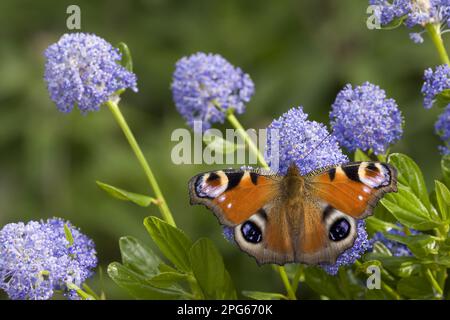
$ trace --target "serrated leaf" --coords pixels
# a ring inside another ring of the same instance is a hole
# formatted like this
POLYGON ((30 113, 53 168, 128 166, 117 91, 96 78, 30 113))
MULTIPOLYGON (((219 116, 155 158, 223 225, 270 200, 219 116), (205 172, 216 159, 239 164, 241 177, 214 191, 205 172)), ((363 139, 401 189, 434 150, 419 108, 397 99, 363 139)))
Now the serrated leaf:
POLYGON ((398 175, 397 179, 399 183, 405 186, 410 188, 414 195, 421 201, 428 211, 431 211, 431 206, 429 198, 428 193, 422 173, 420 169, 416 163, 409 157, 403 154, 398 153, 394 153, 389 156, 389 163, 393 165, 398 171, 398 175))
POLYGON ((288 299, 285 295, 278 293, 263 292, 257 291, 242 291, 242 294, 245 296, 255 300, 286 300, 288 299))
POLYGON ((146 281, 145 277, 139 274, 117 262, 113 262, 108 267, 108 274, 117 285, 126 290, 136 299, 158 299, 156 300, 165 299, 181 299, 187 297, 187 293, 180 289, 176 288, 164 289, 153 287, 146 281))
POLYGON ((225 270, 222 257, 210 239, 203 238, 196 241, 192 246, 189 252, 190 263, 191 263, 193 273, 199 285, 203 292, 206 299, 220 299, 221 292, 226 285, 225 270))
POLYGON ((134 271, 147 277, 151 277, 158 273, 159 273, 159 268, 161 261, 157 255, 147 246, 137 239, 130 236, 120 238, 119 243, 122 259, 122 263, 127 267, 134 271))
POLYGON ((120 200, 126 201, 130 201, 138 205, 143 207, 147 207, 151 204, 155 204, 157 203, 156 199, 148 196, 127 191, 104 183, 96 180, 97 185, 106 192, 113 197, 120 200))
POLYGON ((192 241, 186 236, 184 232, 177 228, 154 216, 150 216, 144 220, 144 224, 148 232, 165 257, 171 261, 179 270, 189 272, 191 269, 188 253, 192 245, 192 241))
POLYGON ((381 202, 386 209, 400 222, 405 226, 419 230, 428 230, 440 226, 440 221, 436 221, 434 217, 429 212, 426 207, 416 195, 411 192, 409 188, 399 184, 398 189, 398 193, 394 194, 386 194, 381 202))
POLYGON ((442 220, 447 221, 449 220, 450 216, 450 192, 446 186, 442 183, 436 180, 435 179, 435 184, 436 198, 442 220))

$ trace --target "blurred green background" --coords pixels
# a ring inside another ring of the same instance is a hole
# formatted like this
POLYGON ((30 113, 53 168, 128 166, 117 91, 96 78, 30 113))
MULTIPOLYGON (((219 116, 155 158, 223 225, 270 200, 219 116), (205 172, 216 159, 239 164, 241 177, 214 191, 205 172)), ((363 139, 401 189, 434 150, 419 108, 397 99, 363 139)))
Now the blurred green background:
MULTIPOLYGON (((178 224, 191 238, 209 237, 216 243, 223 255, 238 290, 283 291, 281 282, 270 266, 258 267, 254 260, 226 241, 214 216, 202 207, 191 207, 188 202, 187 181, 193 175, 213 167, 194 165, 174 165, 171 161, 171 131, 186 126, 172 103, 170 85, 174 64, 180 57, 199 51, 219 53, 250 74, 256 85, 256 93, 240 121, 248 128, 262 128, 291 107, 302 105, 313 120, 327 122, 330 107, 337 93, 346 83, 359 84, 370 81, 383 87, 389 96, 396 99, 405 117, 404 138, 391 150, 408 153, 423 167, 428 184, 439 174, 438 138, 433 134, 433 126, 438 114, 436 110, 425 110, 422 106, 420 90, 424 68, 439 64, 437 53, 428 38, 421 46, 409 41, 407 28, 390 31, 368 30, 365 24, 367 1, 342 0, 276 1, 181 1, 142 0, 138 1, 76 1, 81 8, 82 31, 94 33, 114 44, 124 40, 133 53, 135 71, 138 77, 139 93, 127 92, 123 97, 121 106, 157 177, 178 224)), ((83 116, 76 110, 70 114, 60 114, 48 96, 43 79, 44 60, 42 54, 46 47, 66 32, 66 8, 74 1, 17 1, 7 0, 0 2, 0 224, 59 216, 70 220, 95 240, 103 271, 110 262, 120 259, 117 239, 123 235, 133 235, 151 244, 142 224, 144 216, 160 213, 156 208, 142 208, 110 198, 96 186, 95 179, 143 194, 148 191, 146 180, 125 139, 107 109, 83 116)), ((108 298, 131 298, 105 276, 104 287, 108 298)), ((96 275, 93 286, 98 290, 101 286, 96 275)))

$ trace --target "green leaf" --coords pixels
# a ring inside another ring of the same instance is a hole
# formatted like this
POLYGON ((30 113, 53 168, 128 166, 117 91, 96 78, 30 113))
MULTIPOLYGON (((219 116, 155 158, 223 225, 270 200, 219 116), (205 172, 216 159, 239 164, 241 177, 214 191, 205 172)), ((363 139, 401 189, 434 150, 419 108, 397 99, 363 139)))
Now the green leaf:
MULTIPOLYGON (((217 135, 209 134, 206 131, 204 135, 203 133, 203 142, 205 143, 206 147, 218 154, 227 154, 234 153, 237 149, 241 147, 229 141, 224 139, 217 135)), ((244 147, 246 146, 241 146, 244 147)))
POLYGON ((148 207, 151 203, 155 204, 158 202, 154 198, 140 194, 135 193, 124 190, 104 183, 96 180, 97 185, 106 192, 114 198, 126 201, 130 201, 138 205, 144 207, 148 207))
POLYGON ((358 148, 355 152, 354 156, 354 160, 355 162, 364 161, 369 161, 371 160, 369 156, 361 150, 359 149, 358 148))
POLYGON ((407 245, 408 247, 414 255, 419 258, 424 258, 430 255, 434 255, 438 254, 439 248, 439 243, 437 238, 433 236, 425 234, 414 235, 406 236, 402 236, 389 234, 385 234, 385 237, 390 240, 391 240, 407 245))
POLYGON ((405 226, 419 230, 429 230, 440 225, 440 221, 436 221, 434 217, 429 212, 425 206, 421 201, 409 188, 399 184, 397 194, 388 194, 380 201, 386 209, 405 226))
POLYGON ((450 155, 446 155, 448 156, 444 156, 441 161, 441 168, 443 176, 444 183, 445 183, 447 187, 450 187, 450 155))
POLYGON ((406 18, 408 17, 405 15, 406 16, 398 17, 394 19, 389 23, 382 26, 381 25, 381 29, 386 30, 392 30, 397 28, 401 26, 406 18))
POLYGON ((128 47, 124 42, 120 42, 118 45, 118 48, 121 54, 122 54, 121 65, 131 72, 133 71, 133 63, 131 53, 128 47))
POLYGON ((325 271, 318 267, 308 267, 304 269, 305 275, 305 281, 308 286, 313 290, 320 295, 326 296, 331 299, 338 299, 336 300, 349 299, 345 295, 340 288, 340 284, 337 277, 329 275, 325 271))
POLYGON ((122 259, 122 263, 127 267, 134 271, 143 275, 147 277, 151 277, 158 273, 159 273, 159 268, 161 261, 157 255, 147 246, 137 239, 130 236, 120 238, 119 243, 122 259))
POLYGON ((230 275, 228 271, 226 269, 225 271, 224 282, 224 286, 222 290, 222 292, 221 299, 226 300, 236 300, 237 298, 237 293, 230 275))
POLYGON ((450 89, 445 89, 435 96, 435 101, 433 102, 433 106, 435 106, 438 108, 444 109, 450 102, 450 89))
POLYGON ((398 171, 398 176, 397 178, 399 183, 410 188, 410 189, 414 194, 423 204, 427 210, 431 211, 431 206, 422 172, 416 163, 409 157, 403 154, 398 153, 394 153, 389 156, 389 161, 398 171))
POLYGON ((117 285, 126 290, 134 297, 138 299, 185 299, 189 295, 181 289, 177 288, 163 289, 154 287, 149 284, 145 277, 139 274, 117 262, 113 262, 108 267, 108 274, 117 285))
POLYGON ((154 216, 151 216, 144 219, 144 224, 148 232, 161 251, 179 270, 189 272, 191 269, 188 253, 192 245, 192 241, 186 236, 184 232, 177 228, 154 216))
POLYGON ((66 239, 69 242, 69 246, 72 246, 74 242, 74 239, 71 231, 69 226, 67 225, 69 224, 64 224, 64 231, 66 239))
POLYGON ((242 291, 242 294, 245 296, 255 300, 286 300, 288 299, 285 295, 278 293, 263 292, 257 291, 242 291))
POLYGON ((392 255, 391 251, 381 242, 377 241, 373 244, 373 253, 378 254, 376 255, 387 256, 392 256, 392 255))
POLYGON ((194 275, 198 283, 204 294, 206 299, 221 299, 221 293, 224 287, 230 284, 225 283, 231 280, 225 278, 225 268, 222 257, 210 239, 202 238, 195 242, 191 248, 189 254, 191 264, 194 275))
POLYGON ((430 299, 434 298, 434 293, 432 287, 429 282, 425 278, 417 276, 414 276, 406 278, 400 279, 397 286, 397 290, 403 295, 409 298, 416 299, 430 299))
POLYGON ((392 273, 400 277, 408 277, 412 275, 418 274, 422 269, 420 261, 413 257, 394 257, 396 256, 388 257, 374 257, 382 262, 384 268, 385 268, 392 273))
POLYGON ((450 216, 450 192, 446 186, 442 183, 436 180, 435 181, 435 185, 436 197, 440 213, 442 220, 447 221, 449 220, 450 216))
POLYGON ((396 224, 384 221, 373 216, 372 216, 366 219, 366 227, 369 232, 373 234, 373 233, 380 232, 386 232, 392 229, 395 229, 400 230, 401 228, 397 225, 396 224))
POLYGON ((178 282, 183 281, 187 279, 188 275, 186 274, 175 272, 163 272, 161 273, 156 275, 147 280, 153 286, 159 288, 168 288, 178 284, 178 282))

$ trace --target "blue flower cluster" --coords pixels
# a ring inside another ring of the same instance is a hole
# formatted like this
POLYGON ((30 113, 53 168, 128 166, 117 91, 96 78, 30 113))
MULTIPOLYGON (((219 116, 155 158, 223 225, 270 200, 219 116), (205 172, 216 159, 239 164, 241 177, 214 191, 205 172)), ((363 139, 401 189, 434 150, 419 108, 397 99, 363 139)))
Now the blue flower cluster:
POLYGON ((290 110, 279 118, 273 121, 267 128, 267 138, 266 151, 265 155, 271 169, 281 174, 285 174, 290 164, 295 163, 302 174, 306 174, 310 172, 323 167, 345 163, 349 161, 347 157, 343 154, 335 138, 330 135, 325 125, 314 121, 307 120, 308 115, 304 112, 302 107, 298 107, 290 110))
POLYGON ((369 151, 371 148, 375 154, 381 154, 385 153, 388 147, 401 138, 403 121, 402 115, 395 101, 396 100, 386 98, 385 91, 374 85, 366 81, 363 85, 353 88, 349 83, 338 94, 335 101, 332 106, 332 110, 330 116, 333 133, 339 143, 350 151, 354 151, 359 148, 364 151, 369 151))
MULTIPOLYGON (((450 67, 445 64, 436 67, 434 71, 430 68, 426 69, 424 73, 424 83, 422 87, 422 92, 424 96, 424 108, 430 109, 436 100, 437 95, 446 90, 450 89, 450 67)), ((450 145, 450 103, 440 116, 435 124, 435 131, 441 138, 445 145, 439 147, 442 154, 446 155, 450 154, 449 143, 450 145)))
POLYGON ((225 111, 231 109, 240 114, 245 111, 245 104, 249 102, 254 92, 254 85, 248 74, 244 73, 241 69, 233 66, 221 56, 216 54, 207 54, 199 52, 188 57, 181 58, 176 64, 176 68, 173 75, 172 89, 174 101, 177 109, 191 127, 194 128, 194 122, 198 121, 202 123, 202 131, 210 128, 212 124, 218 122, 223 123, 225 116, 225 111))
POLYGON ((444 146, 439 146, 439 149, 443 155, 450 155, 450 105, 448 105, 440 116, 435 124, 435 132, 440 136, 442 141, 444 142, 444 146))
POLYGON ((424 73, 424 83, 422 87, 421 91, 424 96, 424 108, 429 109, 432 107, 437 95, 443 91, 450 88, 450 67, 445 64, 436 67, 434 71, 430 68, 426 69, 424 73))
POLYGON ((336 263, 332 265, 322 264, 321 266, 328 274, 335 275, 337 274, 339 269, 341 266, 350 265, 354 264, 356 260, 360 258, 371 246, 370 242, 368 239, 368 235, 365 228, 365 220, 357 220, 357 236, 352 247, 344 251, 337 259, 336 263))
MULTIPOLYGON (((441 31, 450 26, 450 0, 395 0, 391 1, 385 0, 369 0, 369 4, 375 6, 375 14, 378 22, 383 26, 385 26, 398 19, 404 19, 404 24, 409 28, 416 26, 423 27, 428 24, 436 24, 441 25, 441 31)), ((423 39, 421 33, 411 33, 410 38, 416 43, 422 43, 423 39)))
POLYGON ((31 221, 26 224, 21 222, 7 224, 0 231, 0 289, 4 290, 11 299, 26 299, 35 300, 50 299, 56 290, 64 292, 71 299, 77 299, 78 295, 72 290, 68 290, 66 284, 71 283, 81 287, 85 280, 91 276, 97 264, 95 246, 92 240, 63 220, 55 218, 44 221, 31 221), (70 228, 73 239, 72 245, 67 239, 64 230, 65 224, 70 228))
POLYGON ((51 98, 56 104, 59 110, 63 112, 70 112, 76 104, 83 114, 92 111, 97 111, 102 104, 115 97, 115 93, 120 89, 130 88, 137 92, 137 79, 134 73, 130 72, 118 63, 122 59, 119 51, 103 39, 91 34, 81 33, 63 34, 58 42, 48 47, 45 52, 46 61, 44 78, 51 98))
MULTIPOLYGON (((381 232, 376 232, 370 240, 371 246, 377 241, 383 243, 391 252, 393 256, 412 256, 411 252, 407 246, 401 243, 386 238, 386 236, 381 232)), ((388 231, 389 234, 399 236, 405 236, 405 232, 395 228, 393 228, 388 231)), ((411 234, 414 235, 421 234, 416 230, 410 229, 411 234)), ((403 227, 400 223, 396 224, 400 227, 403 227)))

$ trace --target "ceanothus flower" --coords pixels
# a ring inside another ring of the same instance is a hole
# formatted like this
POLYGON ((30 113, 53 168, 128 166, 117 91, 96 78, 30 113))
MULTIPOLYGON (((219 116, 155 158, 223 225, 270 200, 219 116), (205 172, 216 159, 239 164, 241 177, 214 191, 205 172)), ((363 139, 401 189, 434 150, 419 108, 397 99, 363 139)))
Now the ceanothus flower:
POLYGON ((241 69, 233 66, 221 56, 217 54, 207 54, 200 52, 187 57, 183 57, 177 62, 173 77, 172 87, 173 98, 177 109, 187 122, 187 124, 195 129, 194 122, 202 122, 202 131, 210 128, 212 124, 218 122, 223 123, 225 118, 225 112, 230 109, 241 115, 245 110, 245 104, 249 102, 254 92, 254 85, 248 74, 244 73, 241 69))
MULTIPOLYGON (((370 240, 371 247, 377 241, 383 244, 389 249, 393 256, 412 256, 412 254, 408 247, 405 245, 396 241, 388 239, 382 232, 376 232, 370 240)), ((405 236, 405 232, 396 228, 392 228, 386 232, 390 233, 388 234, 399 236, 405 236)), ((416 230, 410 229, 411 234, 414 235, 421 234, 416 230)), ((398 226, 402 227, 399 223, 398 226)))
MULTIPOLYGON (((271 123, 268 128, 268 138, 266 148, 266 158, 272 170, 285 175, 290 164, 295 163, 302 174, 306 174, 312 171, 328 166, 342 164, 348 162, 348 158, 343 154, 335 138, 331 135, 323 124, 313 121, 307 120, 308 115, 304 112, 302 107, 298 107, 290 110, 279 118, 271 123)), ((364 221, 358 221, 357 226, 357 237, 352 247, 343 252, 338 258, 335 264, 331 265, 323 264, 322 267, 329 273, 334 275, 340 267, 348 264, 352 264, 367 250, 368 246, 367 234, 364 221)))
MULTIPOLYGON (((395 20, 402 19, 405 25, 409 28, 417 26, 424 28, 427 24, 440 25, 439 29, 441 33, 450 27, 450 0, 394 0, 390 1, 386 0, 369 0, 369 4, 375 6, 375 15, 377 20, 381 26, 386 26, 395 20)), ((410 34, 410 38, 416 43, 422 43, 423 39, 421 35, 424 31, 410 34)))
POLYGON ((322 124, 315 121, 307 120, 308 115, 304 112, 301 106, 297 108, 293 108, 271 123, 267 129, 266 159, 272 170, 281 174, 285 174, 290 164, 295 163, 302 174, 306 174, 310 172, 323 167, 345 163, 349 161, 347 157, 343 154, 335 138, 329 134, 327 128, 322 124))
POLYGON ((81 33, 64 34, 56 43, 49 46, 45 51, 46 62, 44 78, 51 98, 56 104, 59 110, 66 113, 71 111, 76 104, 83 114, 92 111, 97 111, 101 105, 111 99, 118 99, 116 92, 121 89, 130 88, 136 92, 137 88, 136 75, 119 64, 121 57, 120 51, 103 39, 93 34, 81 33))
POLYGON ((333 275, 337 275, 338 271, 341 266, 350 265, 354 264, 356 260, 360 258, 371 246, 370 242, 368 239, 368 235, 365 228, 365 220, 357 220, 357 236, 352 247, 346 250, 337 258, 336 263, 332 265, 328 264, 322 264, 320 265, 328 274, 333 275))
POLYGON ((363 85, 353 88, 349 83, 338 94, 335 101, 332 106, 332 110, 330 116, 333 133, 340 145, 346 148, 350 151, 354 151, 359 148, 364 151, 372 149, 375 154, 380 154, 385 153, 388 147, 401 138, 403 119, 395 100, 386 97, 385 91, 374 85, 366 81, 363 85))
POLYGON ((91 276, 97 264, 94 242, 69 223, 57 218, 53 218, 46 221, 31 221, 26 224, 22 222, 6 224, 0 231, 0 288, 6 292, 10 299, 20 299, 37 300, 50 299, 56 290, 62 291, 70 299, 78 299, 77 294, 72 290, 68 290, 67 283, 71 283, 81 287, 85 280, 91 276), (64 230, 65 223, 70 230, 73 238, 72 244, 67 240, 64 230))
POLYGON ((443 155, 450 155, 450 105, 447 105, 447 106, 444 111, 439 117, 436 123, 435 124, 435 132, 440 136, 442 141, 444 142, 444 146, 439 146, 439 149, 443 155))
POLYGON ((426 69, 424 73, 424 83, 422 87, 421 91, 424 96, 424 107, 429 110, 432 107, 436 97, 438 94, 447 89, 450 89, 450 68, 447 64, 443 64, 436 67, 434 71, 430 68, 426 69))

